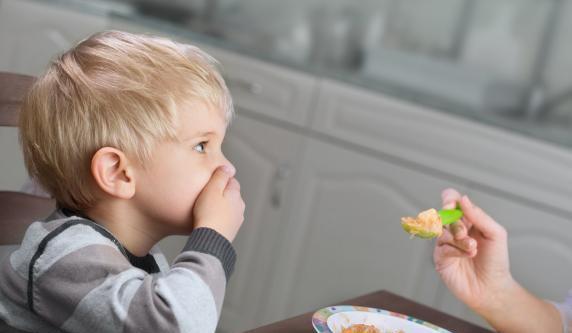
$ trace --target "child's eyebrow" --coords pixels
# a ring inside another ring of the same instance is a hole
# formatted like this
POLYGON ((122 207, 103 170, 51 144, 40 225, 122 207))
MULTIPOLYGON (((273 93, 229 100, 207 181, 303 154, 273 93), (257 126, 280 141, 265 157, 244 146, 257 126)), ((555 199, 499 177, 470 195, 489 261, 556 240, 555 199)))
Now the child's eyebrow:
POLYGON ((188 136, 185 136, 184 140, 186 141, 194 139, 198 137, 205 137, 217 134, 213 131, 204 131, 202 132, 195 132, 188 136))

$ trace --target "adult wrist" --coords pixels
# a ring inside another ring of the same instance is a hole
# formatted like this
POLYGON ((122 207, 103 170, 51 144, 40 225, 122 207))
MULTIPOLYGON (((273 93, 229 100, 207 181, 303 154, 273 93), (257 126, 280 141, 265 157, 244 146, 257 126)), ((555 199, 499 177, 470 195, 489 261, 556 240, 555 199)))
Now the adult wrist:
POLYGON ((523 291, 522 286, 511 276, 510 276, 500 281, 496 281, 497 287, 495 288, 487 288, 486 294, 481 303, 469 307, 474 311, 482 316, 486 319, 493 318, 500 313, 506 313, 506 309, 511 306, 523 291))

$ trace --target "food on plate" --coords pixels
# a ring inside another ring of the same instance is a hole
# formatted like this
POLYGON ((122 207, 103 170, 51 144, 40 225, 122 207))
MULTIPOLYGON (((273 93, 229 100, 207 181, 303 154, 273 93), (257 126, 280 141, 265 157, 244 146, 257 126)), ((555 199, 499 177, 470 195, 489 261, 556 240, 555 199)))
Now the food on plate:
POLYGON ((402 330, 394 331, 385 331, 383 332, 379 329, 372 325, 360 324, 354 324, 347 328, 343 328, 341 332, 342 333, 406 333, 402 330))
POLYGON ((379 329, 372 325, 358 324, 354 324, 347 328, 343 328, 341 333, 382 333, 379 329))
POLYGON ((419 213, 417 217, 401 217, 401 224, 404 230, 413 236, 416 236, 422 238, 432 238, 437 237, 441 235, 443 231, 443 227, 442 223, 441 218, 437 210, 433 209, 429 209, 419 213))

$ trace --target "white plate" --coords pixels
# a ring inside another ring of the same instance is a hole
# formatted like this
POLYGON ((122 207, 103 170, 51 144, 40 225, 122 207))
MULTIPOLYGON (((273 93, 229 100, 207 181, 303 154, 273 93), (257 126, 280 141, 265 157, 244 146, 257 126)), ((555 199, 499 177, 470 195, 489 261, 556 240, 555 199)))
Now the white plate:
POLYGON ((331 307, 324 308, 314 313, 312 320, 313 328, 319 333, 341 333, 343 329, 355 324, 361 324, 372 325, 379 329, 381 333, 453 333, 449 331, 424 321, 405 315, 380 309, 355 306, 340 305, 331 307))

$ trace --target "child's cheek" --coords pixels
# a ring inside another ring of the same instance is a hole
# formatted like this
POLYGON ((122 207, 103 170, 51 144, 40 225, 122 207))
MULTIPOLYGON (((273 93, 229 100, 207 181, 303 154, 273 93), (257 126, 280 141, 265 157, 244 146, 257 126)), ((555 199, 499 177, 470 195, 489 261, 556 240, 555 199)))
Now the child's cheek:
POLYGON ((209 170, 204 170, 199 173, 198 171, 194 180, 193 180, 195 185, 195 189, 198 190, 199 194, 207 187, 210 181, 213 174, 214 173, 207 171, 209 170))

